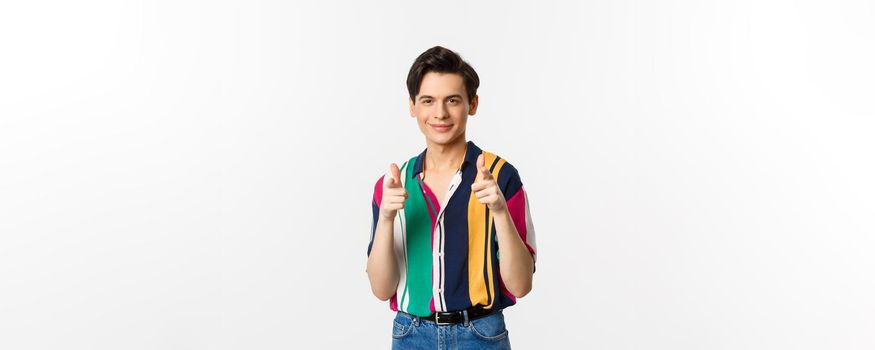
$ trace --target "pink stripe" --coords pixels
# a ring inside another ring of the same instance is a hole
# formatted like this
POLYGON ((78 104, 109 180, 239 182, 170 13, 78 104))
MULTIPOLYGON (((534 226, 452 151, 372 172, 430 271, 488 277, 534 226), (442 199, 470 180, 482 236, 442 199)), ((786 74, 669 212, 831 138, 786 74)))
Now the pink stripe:
POLYGON ((521 187, 507 203, 508 212, 510 213, 513 222, 522 240, 526 245, 530 252, 534 255, 534 249, 529 244, 526 239, 527 235, 526 214, 525 192, 523 187, 521 187))
POLYGON ((375 185, 373 198, 378 207, 381 205, 382 198, 383 180, 385 176, 386 175, 382 175, 377 181, 375 185))
MULTIPOLYGON (((440 211, 440 203, 437 202, 436 196, 426 183, 420 182, 425 193, 426 197, 426 201, 431 201, 434 205, 435 211, 438 212, 440 211)), ((432 237, 431 235, 432 246, 432 250, 434 247, 434 230, 436 227, 437 221, 436 215, 430 210, 428 210, 429 215, 432 223, 431 227, 432 237)))
MULTIPOLYGON (((431 210, 427 210, 429 214, 432 223, 431 228, 431 245, 432 251, 434 251, 435 239, 434 232, 437 224, 437 220, 436 213, 440 211, 440 204, 438 203, 435 195, 428 185, 421 180, 420 183, 426 197, 426 201, 431 201, 434 205, 434 212, 431 210)), ((433 295, 429 304, 431 312, 435 312, 435 301, 433 295)), ((432 284, 435 285, 435 280, 434 269, 432 269, 431 276, 432 284)))

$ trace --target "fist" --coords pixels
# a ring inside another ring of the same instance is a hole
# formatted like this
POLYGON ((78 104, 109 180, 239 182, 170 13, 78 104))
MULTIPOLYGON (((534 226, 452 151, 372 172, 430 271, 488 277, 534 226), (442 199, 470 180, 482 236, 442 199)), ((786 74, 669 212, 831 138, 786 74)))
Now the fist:
POLYGON ((471 187, 472 191, 480 203, 487 205, 489 209, 495 212, 505 210, 506 208, 506 201, 496 181, 489 170, 486 168, 484 155, 480 154, 476 164, 478 173, 471 187))
POLYGON ((380 213, 381 217, 387 220, 394 220, 398 210, 404 208, 404 203, 408 197, 406 189, 401 186, 400 176, 400 171, 398 167, 395 163, 392 163, 389 168, 389 172, 384 176, 383 183, 382 199, 380 206, 380 213))

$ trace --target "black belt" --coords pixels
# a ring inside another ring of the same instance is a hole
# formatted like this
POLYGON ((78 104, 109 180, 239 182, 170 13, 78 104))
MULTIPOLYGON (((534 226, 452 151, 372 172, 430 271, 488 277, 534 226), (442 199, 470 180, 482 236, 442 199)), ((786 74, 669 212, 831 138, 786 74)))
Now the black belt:
POLYGON ((481 307, 472 307, 465 310, 446 312, 436 312, 429 316, 419 318, 421 319, 430 321, 440 325, 461 323, 465 321, 464 312, 467 311, 469 321, 484 317, 492 314, 500 310, 495 308, 485 309, 481 307))

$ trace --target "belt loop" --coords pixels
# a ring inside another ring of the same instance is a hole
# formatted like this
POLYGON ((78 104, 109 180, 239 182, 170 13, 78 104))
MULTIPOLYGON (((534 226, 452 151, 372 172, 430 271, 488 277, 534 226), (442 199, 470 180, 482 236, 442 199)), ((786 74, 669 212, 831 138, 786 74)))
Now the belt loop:
POLYGON ((469 321, 469 319, 467 310, 463 310, 464 326, 467 327, 468 327, 469 321))
POLYGON ((420 323, 420 317, 417 315, 412 315, 413 319, 413 323, 414 327, 418 327, 420 323))

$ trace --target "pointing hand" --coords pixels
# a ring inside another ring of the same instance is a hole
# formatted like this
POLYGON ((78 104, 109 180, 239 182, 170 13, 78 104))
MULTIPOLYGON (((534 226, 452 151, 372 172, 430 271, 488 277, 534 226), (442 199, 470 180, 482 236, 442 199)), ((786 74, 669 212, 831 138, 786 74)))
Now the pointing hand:
POLYGON ((392 163, 389 168, 389 173, 384 176, 383 181, 383 187, 382 198, 380 206, 380 216, 387 220, 394 220, 398 210, 404 208, 404 203, 408 196, 408 194, 405 188, 401 186, 401 175, 398 166, 394 163, 392 163))
POLYGON ((472 185, 472 191, 480 202, 487 205, 489 209, 495 212, 506 210, 506 201, 497 183, 492 174, 485 165, 485 159, 483 153, 477 157, 477 174, 475 181, 472 185))

